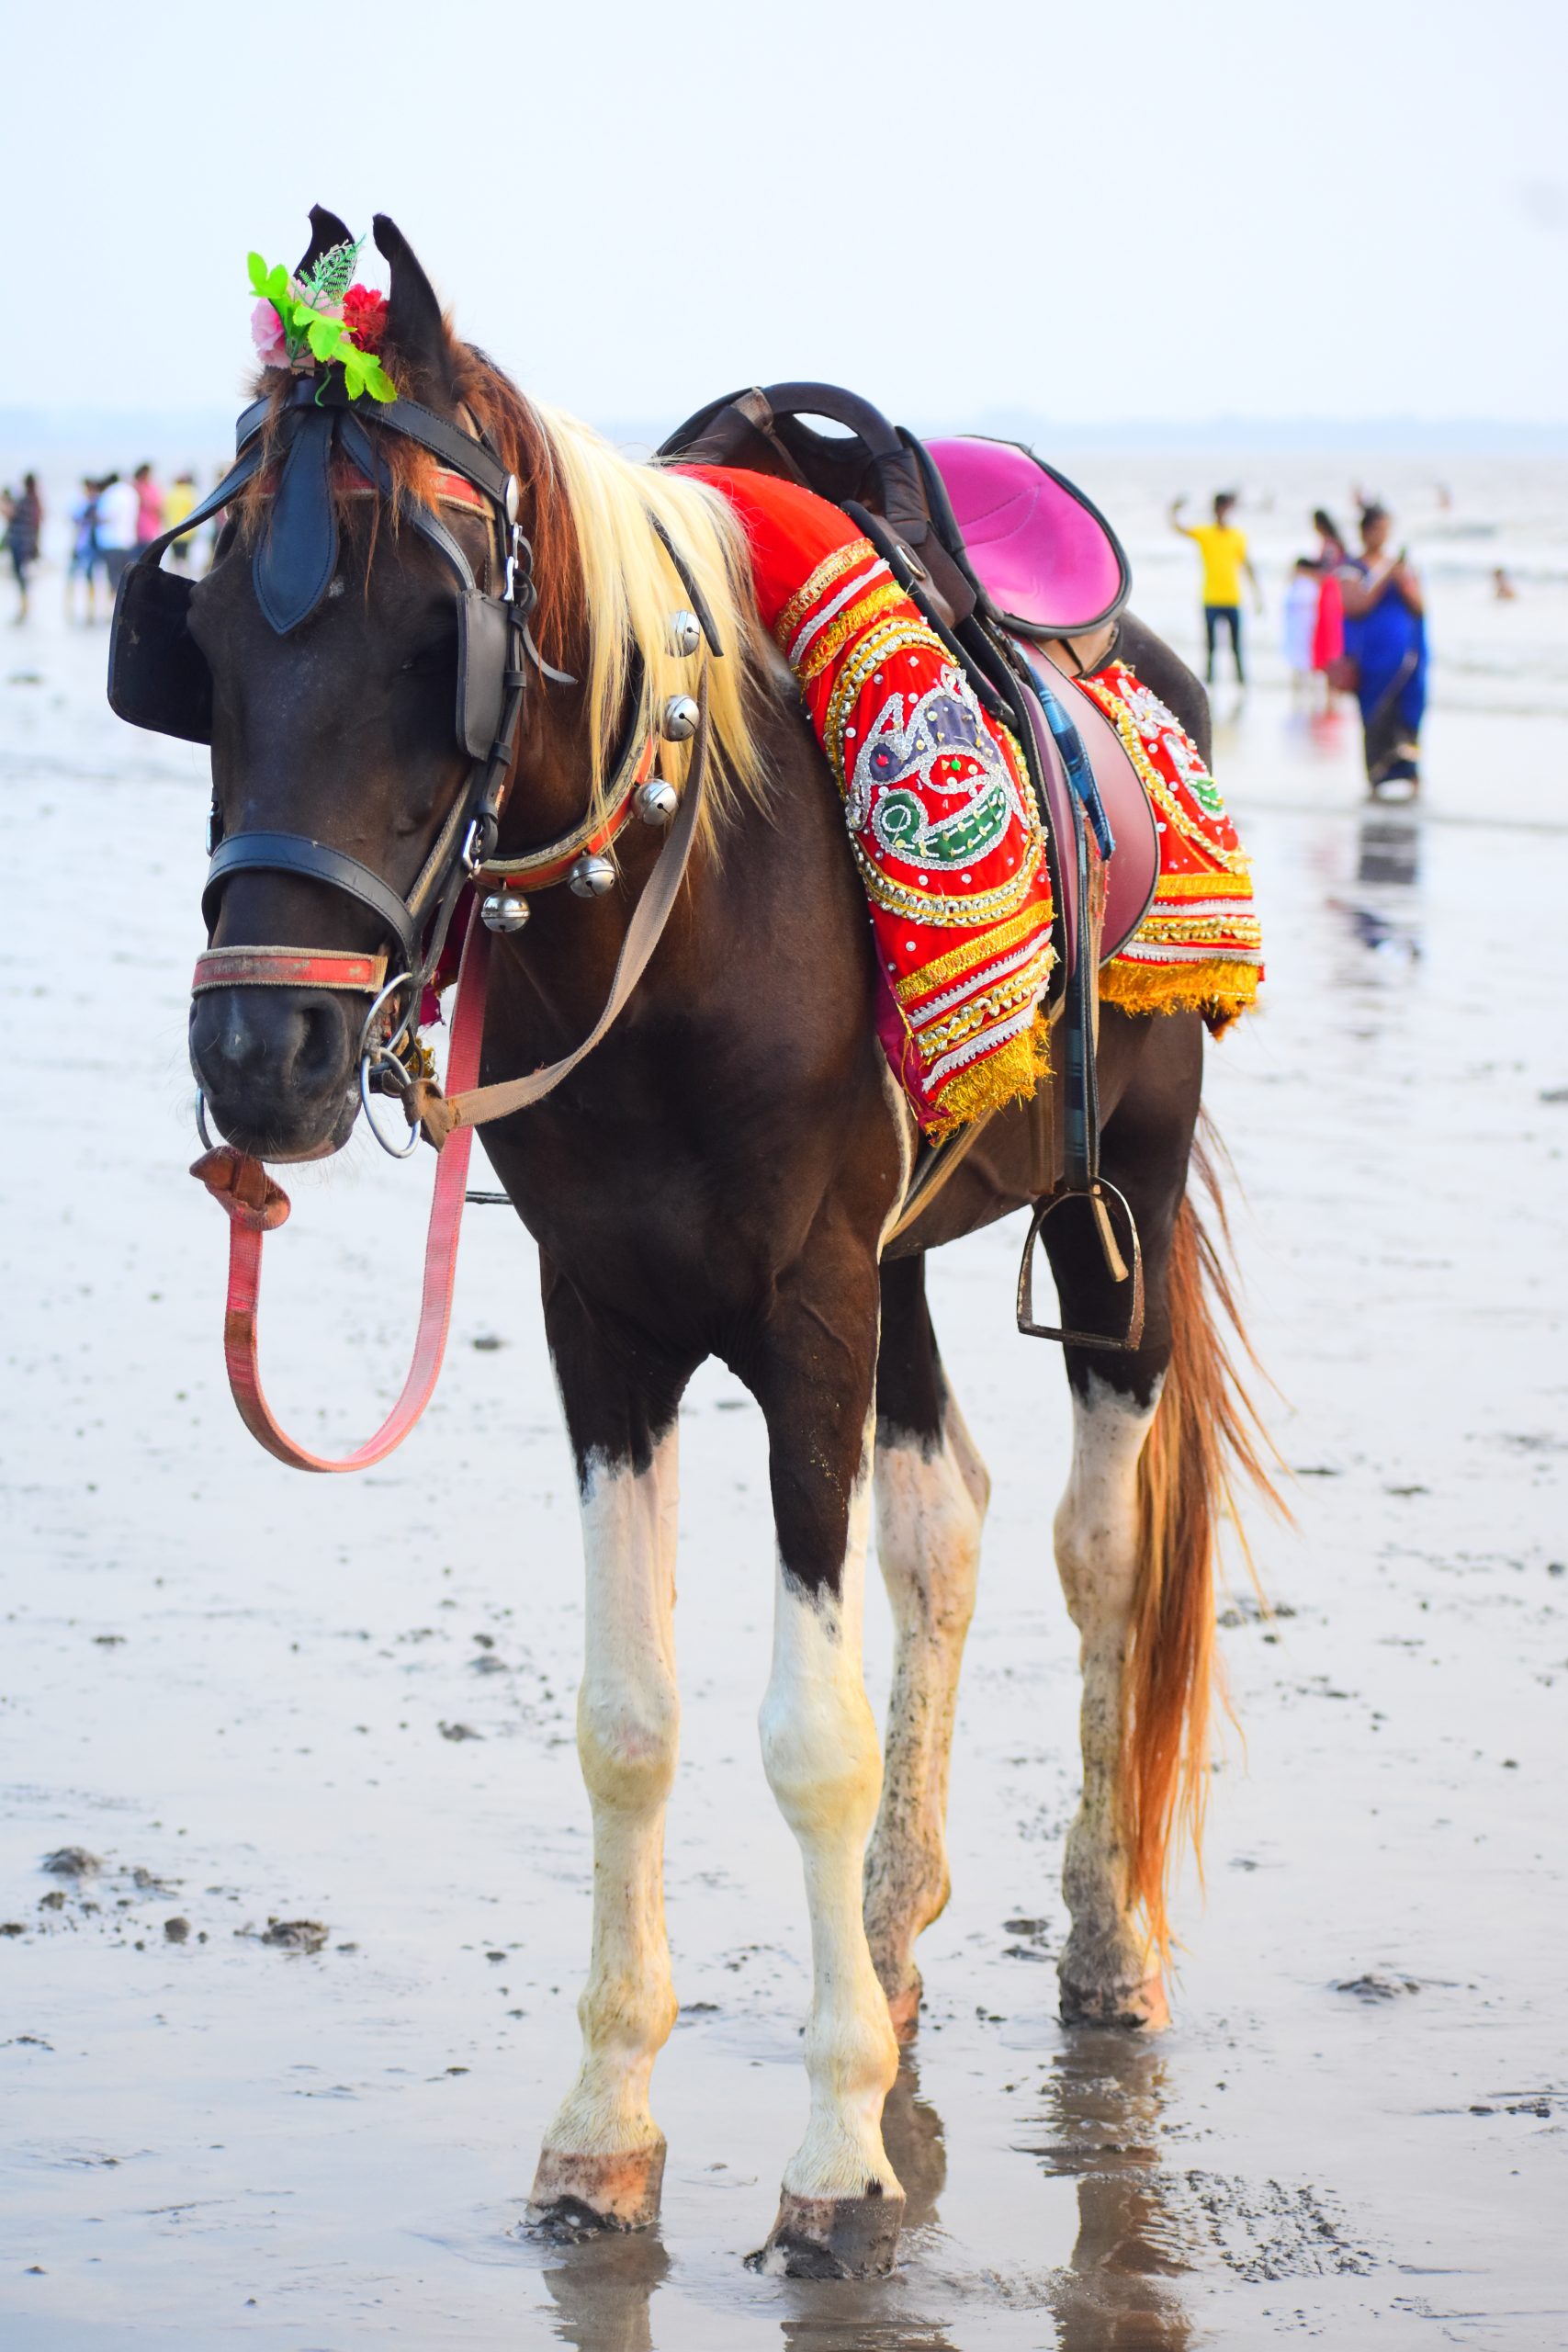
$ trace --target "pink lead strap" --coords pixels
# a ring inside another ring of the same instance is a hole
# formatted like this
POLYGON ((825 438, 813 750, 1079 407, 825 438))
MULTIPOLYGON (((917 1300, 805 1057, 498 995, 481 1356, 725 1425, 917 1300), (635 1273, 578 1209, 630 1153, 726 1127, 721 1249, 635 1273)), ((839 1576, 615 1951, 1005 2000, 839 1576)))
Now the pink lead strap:
MULTIPOLYGON (((394 1450, 422 1416, 439 1374, 446 1342, 473 1128, 458 1127, 438 1153, 424 1260, 420 1321, 410 1371, 395 1406, 372 1438, 342 1459, 313 1454, 285 1433, 272 1414, 262 1386, 258 1358, 257 1324, 263 1242, 266 1232, 285 1223, 291 1208, 288 1196, 259 1160, 224 1145, 204 1155, 191 1170, 224 1208, 231 1220, 230 1264, 224 1329, 225 1358, 231 1393, 247 1429, 270 1453, 289 1466, 318 1473, 348 1473, 371 1466, 394 1450)), ((465 940, 454 1011, 446 1084, 453 1094, 477 1085, 484 1023, 491 937, 475 910, 465 940)))

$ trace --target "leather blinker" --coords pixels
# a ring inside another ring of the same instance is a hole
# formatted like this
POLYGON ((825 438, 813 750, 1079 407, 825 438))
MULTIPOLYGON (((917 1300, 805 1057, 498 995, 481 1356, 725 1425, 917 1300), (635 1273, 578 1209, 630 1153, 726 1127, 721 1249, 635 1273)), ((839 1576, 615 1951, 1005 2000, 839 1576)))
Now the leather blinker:
POLYGON ((331 481, 335 418, 331 409, 300 409, 271 505, 267 527, 259 540, 253 561, 253 579, 261 610, 276 634, 287 635, 316 610, 335 572, 338 556, 338 530, 331 481))

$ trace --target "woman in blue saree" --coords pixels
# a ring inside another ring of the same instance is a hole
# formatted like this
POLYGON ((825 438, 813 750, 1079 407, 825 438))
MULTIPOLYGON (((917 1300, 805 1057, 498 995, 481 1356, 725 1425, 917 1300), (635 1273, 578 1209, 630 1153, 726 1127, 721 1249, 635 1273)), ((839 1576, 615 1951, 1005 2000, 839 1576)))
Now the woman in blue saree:
POLYGON ((1345 655, 1353 665, 1364 731, 1367 775, 1372 793, 1378 796, 1387 783, 1405 783, 1412 797, 1419 787, 1418 741, 1426 697, 1427 649, 1421 587, 1404 553, 1386 553, 1393 522, 1385 509, 1373 503, 1361 515, 1362 551, 1342 572, 1345 655))

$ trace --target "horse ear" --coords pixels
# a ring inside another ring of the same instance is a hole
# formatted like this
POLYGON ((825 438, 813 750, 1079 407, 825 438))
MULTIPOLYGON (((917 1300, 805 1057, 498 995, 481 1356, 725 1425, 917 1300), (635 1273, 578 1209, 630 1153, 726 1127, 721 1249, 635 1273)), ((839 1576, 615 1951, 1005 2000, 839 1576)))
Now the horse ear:
POLYGON ((352 233, 339 217, 319 206, 313 206, 310 215, 311 232, 310 241, 297 268, 296 277, 301 277, 320 260, 324 254, 339 244, 354 242, 352 233))
POLYGON ((390 282, 385 343, 389 351, 412 371, 439 378, 445 371, 447 339, 439 299, 408 243, 389 216, 377 214, 373 223, 374 243, 389 266, 390 282))

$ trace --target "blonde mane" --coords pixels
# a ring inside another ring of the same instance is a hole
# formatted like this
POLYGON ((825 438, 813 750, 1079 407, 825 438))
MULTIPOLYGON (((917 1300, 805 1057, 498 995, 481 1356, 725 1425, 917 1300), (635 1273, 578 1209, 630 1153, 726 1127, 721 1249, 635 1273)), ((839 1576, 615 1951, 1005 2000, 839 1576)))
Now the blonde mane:
MULTIPOLYGON (((643 662, 639 731, 657 733, 659 715, 670 696, 694 691, 697 664, 671 650, 670 615, 689 600, 654 523, 667 532, 707 604, 725 651, 723 660, 707 659, 711 729, 707 832, 739 797, 761 797, 763 782, 750 717, 762 651, 744 532, 728 503, 705 483, 623 456, 591 428, 561 411, 530 402, 544 442, 543 459, 570 517, 580 571, 587 635, 585 700, 593 795, 602 801, 625 725, 625 712, 638 654, 643 662)), ((689 763, 689 746, 663 743, 660 771, 680 783, 689 763)), ((536 481, 536 500, 548 499, 552 484, 536 481)))
MULTIPOLYGON (((717 822, 742 799, 762 799, 766 781, 751 722, 761 682, 766 639, 756 610, 745 534, 728 502, 703 482, 625 457, 589 426, 562 411, 525 399, 481 352, 452 336, 448 324, 447 373, 460 405, 487 427, 494 445, 533 492, 532 532, 539 603, 532 626, 546 656, 559 667, 579 670, 586 634, 585 706, 592 810, 602 811, 626 729, 628 694, 640 653, 639 735, 657 734, 659 715, 671 695, 694 692, 699 661, 674 654, 668 640, 671 615, 690 600, 654 524, 666 531, 708 605, 725 653, 721 660, 706 656, 711 725, 708 792, 700 839, 712 849, 717 822)), ((261 527, 274 441, 291 380, 271 369, 258 377, 255 390, 273 401, 264 466, 235 503, 247 538, 261 527)), ((435 495, 438 468, 425 451, 390 436, 383 458, 400 491, 427 502, 435 495)), ((660 741, 658 768, 674 783, 683 783, 690 763, 690 746, 660 741)), ((373 506, 366 565, 373 557, 381 507, 373 506)), ((429 398, 432 388, 417 381, 409 388, 429 398)), ((394 506, 387 518, 395 536, 399 523, 394 506)))

